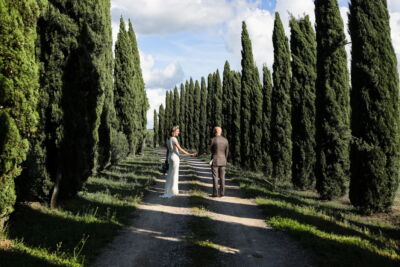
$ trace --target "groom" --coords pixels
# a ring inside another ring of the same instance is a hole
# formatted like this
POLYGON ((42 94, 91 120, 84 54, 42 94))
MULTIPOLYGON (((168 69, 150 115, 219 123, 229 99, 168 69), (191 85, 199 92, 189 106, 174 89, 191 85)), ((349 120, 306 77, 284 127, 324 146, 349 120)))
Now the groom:
POLYGON ((221 136, 222 132, 222 128, 220 126, 216 126, 213 130, 215 137, 212 138, 210 142, 209 148, 211 152, 212 158, 212 162, 211 167, 213 179, 213 192, 212 197, 220 196, 220 197, 224 196, 225 192, 225 170, 227 163, 227 159, 229 151, 229 145, 228 141, 225 137, 221 136), (220 185, 218 190, 218 179, 220 185))

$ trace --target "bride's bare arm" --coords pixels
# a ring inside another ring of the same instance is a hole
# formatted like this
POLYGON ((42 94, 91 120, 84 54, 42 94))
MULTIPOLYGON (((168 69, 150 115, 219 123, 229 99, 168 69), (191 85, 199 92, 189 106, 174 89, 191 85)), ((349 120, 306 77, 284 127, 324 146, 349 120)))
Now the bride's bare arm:
POLYGON ((180 143, 176 143, 175 145, 178 149, 179 151, 187 155, 191 156, 195 156, 195 154, 193 154, 189 153, 182 148, 181 147, 179 144, 180 143))

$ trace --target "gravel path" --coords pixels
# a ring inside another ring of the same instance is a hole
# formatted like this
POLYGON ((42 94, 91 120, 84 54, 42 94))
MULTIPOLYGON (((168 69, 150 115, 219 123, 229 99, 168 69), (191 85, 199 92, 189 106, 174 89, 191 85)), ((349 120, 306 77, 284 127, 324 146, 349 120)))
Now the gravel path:
MULTIPOLYGON (((187 221, 193 214, 188 202, 189 190, 189 181, 186 176, 189 169, 187 164, 195 169, 201 181, 200 187, 209 194, 212 190, 211 175, 209 166, 198 159, 184 157, 181 163, 179 188, 180 196, 169 199, 163 199, 158 196, 162 194, 165 180, 162 176, 150 189, 143 201, 136 211, 130 227, 122 231, 102 252, 92 266, 114 266, 118 267, 143 266, 188 266, 189 260, 185 258, 185 235, 187 231, 187 221)), ((263 219, 261 212, 253 201, 243 197, 238 186, 227 178, 226 196, 222 198, 207 198, 209 202, 208 210, 214 226, 214 230, 217 235, 213 242, 221 246, 221 257, 218 261, 224 266, 312 266, 310 259, 313 255, 303 249, 285 234, 270 228, 263 219)), ((160 151, 161 156, 165 152, 160 151)))

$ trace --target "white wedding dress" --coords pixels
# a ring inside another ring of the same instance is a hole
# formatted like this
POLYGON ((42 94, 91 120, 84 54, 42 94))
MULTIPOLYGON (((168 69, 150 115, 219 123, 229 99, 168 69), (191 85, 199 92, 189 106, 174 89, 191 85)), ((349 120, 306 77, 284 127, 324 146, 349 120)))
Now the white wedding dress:
POLYGON ((179 166, 180 162, 179 153, 178 149, 175 144, 179 143, 176 137, 172 137, 168 139, 167 140, 167 145, 169 153, 168 154, 168 159, 169 167, 166 180, 165 187, 165 191, 163 195, 161 195, 161 197, 168 198, 179 194, 178 186, 179 172, 179 166))

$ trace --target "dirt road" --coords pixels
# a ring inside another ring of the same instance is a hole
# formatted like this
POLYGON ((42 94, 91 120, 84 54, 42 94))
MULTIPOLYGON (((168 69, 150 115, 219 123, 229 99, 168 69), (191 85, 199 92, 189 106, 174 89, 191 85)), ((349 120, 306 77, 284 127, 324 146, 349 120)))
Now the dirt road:
MULTIPOLYGON (((130 227, 121 232, 108 247, 104 249, 92 266, 182 266, 189 265, 190 259, 186 258, 185 248, 186 244, 185 237, 188 230, 187 222, 193 214, 188 200, 190 184, 190 180, 187 176, 189 169, 193 168, 199 177, 202 190, 210 194, 212 190, 210 167, 199 159, 183 157, 181 163, 179 189, 180 195, 170 199, 160 198, 165 183, 164 176, 157 180, 137 210, 130 227)), ((263 219, 261 212, 253 201, 243 197, 239 187, 227 178, 227 184, 226 196, 222 198, 208 198, 208 216, 211 217, 216 237, 213 242, 221 246, 219 264, 223 266, 312 266, 311 260, 312 256, 284 233, 271 229, 263 219)))

